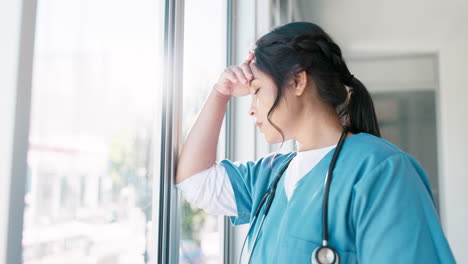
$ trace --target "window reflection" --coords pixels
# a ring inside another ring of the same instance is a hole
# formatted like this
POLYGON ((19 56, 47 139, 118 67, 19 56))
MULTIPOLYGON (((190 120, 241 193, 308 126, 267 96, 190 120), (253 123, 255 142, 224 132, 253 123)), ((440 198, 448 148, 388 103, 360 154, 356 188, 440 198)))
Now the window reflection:
MULTIPOLYGON (((185 139, 203 104, 219 75, 225 67, 226 47, 226 1, 211 0, 199 1, 189 0, 185 1, 184 32, 183 109, 183 138, 185 139), (210 10, 208 16, 206 10, 210 10)), ((218 225, 218 216, 210 215, 195 206, 190 204, 181 197, 181 233, 179 263, 222 263, 221 255, 222 247, 221 234, 223 227, 218 225)), ((222 135, 218 143, 222 145, 222 135)))
POLYGON ((391 91, 375 93, 372 95, 383 138, 391 142, 417 159, 421 164, 428 176, 436 203, 437 209, 439 204, 438 164, 437 135, 435 91, 429 90, 411 91, 391 91))
POLYGON ((23 261, 28 264, 79 263, 148 263, 151 237, 152 172, 150 163, 151 143, 155 136, 151 128, 156 108, 154 103, 159 79, 158 51, 160 26, 156 23, 157 7, 155 1, 139 0, 130 2, 116 1, 100 1, 46 0, 39 3, 37 20, 30 141, 28 156, 29 175, 27 185, 23 245, 23 261))

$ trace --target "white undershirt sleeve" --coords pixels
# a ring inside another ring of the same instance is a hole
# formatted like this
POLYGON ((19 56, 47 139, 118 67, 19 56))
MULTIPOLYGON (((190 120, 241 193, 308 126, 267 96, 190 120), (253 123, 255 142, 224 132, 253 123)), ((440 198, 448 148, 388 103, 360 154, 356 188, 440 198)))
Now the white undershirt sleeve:
POLYGON ((200 208, 204 209, 207 213, 215 215, 238 216, 237 208, 233 189, 225 168, 220 163, 215 163, 214 165, 207 169, 191 176, 175 186, 181 191, 183 197, 190 203, 200 208))

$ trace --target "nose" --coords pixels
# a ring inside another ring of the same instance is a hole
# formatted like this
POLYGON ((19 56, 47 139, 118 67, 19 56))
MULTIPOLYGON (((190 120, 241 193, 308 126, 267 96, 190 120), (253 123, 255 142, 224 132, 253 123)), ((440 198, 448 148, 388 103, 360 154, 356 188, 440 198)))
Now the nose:
POLYGON ((248 113, 250 116, 254 116, 256 112, 255 106, 254 106, 253 102, 252 102, 249 109, 248 113))

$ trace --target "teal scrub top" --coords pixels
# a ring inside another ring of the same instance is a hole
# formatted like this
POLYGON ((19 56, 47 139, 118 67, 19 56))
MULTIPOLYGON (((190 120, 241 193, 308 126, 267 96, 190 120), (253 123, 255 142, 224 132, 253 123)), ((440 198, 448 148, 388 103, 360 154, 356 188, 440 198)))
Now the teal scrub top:
MULTIPOLYGON (((454 257, 441 227, 427 175, 419 163, 412 157, 384 139, 365 133, 358 133, 345 140, 334 169, 329 196, 328 221, 329 246, 336 249, 340 257, 340 263, 455 263, 454 257)), ((289 202, 284 189, 284 173, 278 184, 274 200, 259 234, 250 263, 311 263, 311 255, 314 249, 322 244, 322 203, 325 179, 331 159, 335 149, 331 149, 315 167, 299 180, 289 202)), ((225 159, 220 162, 225 168, 233 188, 238 212, 238 216, 230 216, 233 226, 252 222, 254 212, 263 196, 276 176, 284 165, 298 153, 292 152, 284 154, 271 154, 258 160, 238 164, 225 159)), ((244 255, 249 255, 253 243, 252 239, 257 231, 265 205, 257 218, 248 237, 248 250, 244 250, 244 255)))

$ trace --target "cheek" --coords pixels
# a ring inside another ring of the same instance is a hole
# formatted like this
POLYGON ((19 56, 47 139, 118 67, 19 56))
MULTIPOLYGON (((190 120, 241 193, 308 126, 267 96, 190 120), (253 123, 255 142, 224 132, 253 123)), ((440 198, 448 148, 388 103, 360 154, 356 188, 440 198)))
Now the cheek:
MULTIPOLYGON (((292 128, 294 126, 295 122, 294 116, 291 116, 283 102, 280 102, 276 107, 270 116, 270 119, 272 123, 281 129, 286 141, 286 138, 288 138, 289 132, 289 128, 292 128)), ((280 132, 271 124, 268 122, 268 132, 272 140, 280 142, 283 141, 280 132)))
POLYGON ((265 122, 267 122, 267 114, 271 107, 271 103, 270 105, 264 98, 256 97, 258 98, 254 98, 254 102, 257 109, 257 113, 259 114, 260 119, 264 121, 265 122))
MULTIPOLYGON (((255 100, 258 110, 259 108, 262 114, 266 118, 267 115, 273 105, 275 98, 271 96, 269 95, 271 94, 266 94, 264 93, 256 98, 255 100)), ((274 114, 271 115, 274 116, 274 114)))
MULTIPOLYGON (((284 130, 288 123, 289 122, 289 118, 287 114, 287 110, 285 107, 284 103, 280 100, 276 106, 275 107, 270 116, 270 120, 277 126, 284 130)), ((274 98, 272 101, 268 103, 268 107, 265 107, 266 110, 265 115, 266 115, 273 105, 274 101, 274 98)))

